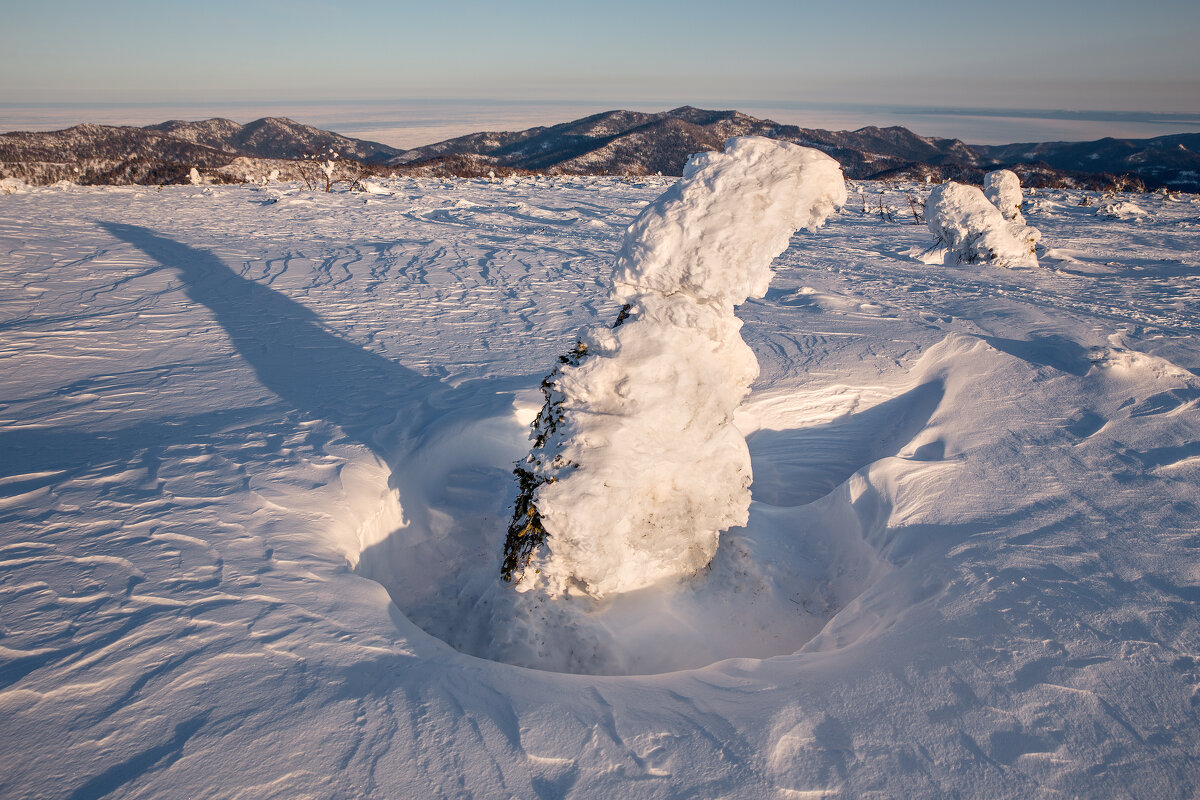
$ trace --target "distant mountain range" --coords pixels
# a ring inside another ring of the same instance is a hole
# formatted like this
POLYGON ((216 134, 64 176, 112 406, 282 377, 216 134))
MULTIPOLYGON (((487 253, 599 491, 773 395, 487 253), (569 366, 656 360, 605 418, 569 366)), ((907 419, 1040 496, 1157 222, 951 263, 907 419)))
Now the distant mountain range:
POLYGON ((736 112, 683 107, 660 113, 612 111, 553 126, 509 132, 481 132, 407 150, 324 131, 283 118, 265 118, 243 125, 229 120, 171 121, 145 127, 80 125, 60 131, 0 133, 0 177, 16 177, 36 184, 66 179, 92 184, 185 182, 194 167, 213 181, 249 180, 276 170, 282 179, 295 179, 312 157, 337 152, 341 177, 383 173, 473 176, 519 172, 555 174, 679 175, 689 154, 719 148, 730 136, 761 135, 820 149, 840 161, 847 177, 858 179, 950 179, 979 182, 986 171, 1004 166, 1016 170, 1026 185, 1144 189, 1166 186, 1185 191, 1200 191, 1200 132, 1143 139, 1103 139, 1092 142, 1053 142, 991 146, 966 144, 956 139, 922 137, 903 127, 832 131, 785 125, 736 112))
POLYGON ((363 165, 378 165, 402 155, 405 151, 377 143, 350 138, 282 118, 263 118, 244 125, 225 119, 216 118, 197 122, 174 120, 144 127, 83 124, 52 132, 15 132, 0 134, 0 177, 16 177, 31 183, 51 183, 65 179, 84 184, 154 184, 187 182, 193 167, 214 179, 236 182, 257 167, 264 176, 276 168, 286 180, 298 178, 296 162, 310 156, 338 153, 339 158, 363 165))

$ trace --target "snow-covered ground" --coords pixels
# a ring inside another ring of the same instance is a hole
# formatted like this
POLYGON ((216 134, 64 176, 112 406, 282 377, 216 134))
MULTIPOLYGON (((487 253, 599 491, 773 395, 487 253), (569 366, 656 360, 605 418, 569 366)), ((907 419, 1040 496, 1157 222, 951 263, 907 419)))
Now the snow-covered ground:
POLYGON ((592 629, 549 628, 541 652, 512 655, 513 608, 496 589, 501 548, 541 381, 583 326, 615 319, 619 306, 606 294, 622 230, 669 180, 531 179, 513 183, 389 181, 372 194, 312 194, 293 187, 54 188, 0 196, 0 790, 4 798, 601 797, 1194 797, 1200 776, 1200 200, 1041 191, 1026 197, 1024 215, 1042 234, 1038 268, 925 265, 914 258, 934 242, 914 221, 904 186, 852 185, 849 205, 819 232, 795 235, 767 295, 738 308, 762 372, 734 421, 749 440, 754 477, 749 525, 725 533, 709 571, 682 585, 607 598, 592 629), (1095 213, 1134 202, 1139 214, 1095 213))

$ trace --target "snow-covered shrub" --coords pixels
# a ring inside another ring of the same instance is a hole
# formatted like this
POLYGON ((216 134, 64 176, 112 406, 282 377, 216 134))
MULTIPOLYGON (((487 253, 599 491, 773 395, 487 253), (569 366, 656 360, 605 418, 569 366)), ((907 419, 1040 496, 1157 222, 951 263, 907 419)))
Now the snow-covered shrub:
POLYGON ((643 211, 627 231, 613 274, 614 295, 624 306, 614 326, 585 329, 574 349, 542 384, 546 402, 535 422, 533 451, 515 471, 521 488, 506 541, 502 576, 556 594, 576 588, 594 596, 629 591, 699 571, 713 558, 721 530, 747 522, 752 467, 744 438, 730 422, 759 369, 753 353, 740 337, 734 306, 766 292, 772 275, 771 264, 797 228, 816 229, 847 197, 839 164, 819 151, 761 137, 731 138, 724 152, 693 155, 682 179, 643 211))
POLYGON ((385 186, 380 183, 370 180, 364 178, 353 183, 351 189, 361 191, 368 194, 383 195, 390 195, 392 192, 385 186))
POLYGON ((1096 215, 1111 219, 1126 220, 1138 220, 1149 216, 1148 212, 1131 201, 1120 201, 1113 199, 1103 202, 1097 210, 1096 215))
POLYGON ((1018 176, 1010 170, 997 170, 986 174, 984 181, 984 193, 988 200, 1000 210, 1005 219, 1019 223, 1024 224, 1025 220, 1021 212, 1022 204, 1022 192, 1018 176))
POLYGON ((301 174, 309 190, 318 190, 323 182, 325 193, 331 193, 333 184, 338 180, 334 178, 340 165, 336 161, 339 154, 329 147, 318 153, 307 153, 302 156, 302 160, 316 168, 311 175, 308 169, 303 170, 301 174))
POLYGON ((331 192, 335 167, 334 161, 337 157, 337 153, 331 153, 329 157, 319 164, 319 169, 324 176, 326 184, 325 189, 326 193, 331 192))
POLYGON ((937 239, 935 249, 952 263, 969 264, 983 262, 1006 266, 1037 266, 1036 247, 1040 234, 1037 230, 1021 223, 1007 220, 998 208, 990 202, 979 188, 948 181, 934 188, 930 195, 926 208, 927 226, 937 239))

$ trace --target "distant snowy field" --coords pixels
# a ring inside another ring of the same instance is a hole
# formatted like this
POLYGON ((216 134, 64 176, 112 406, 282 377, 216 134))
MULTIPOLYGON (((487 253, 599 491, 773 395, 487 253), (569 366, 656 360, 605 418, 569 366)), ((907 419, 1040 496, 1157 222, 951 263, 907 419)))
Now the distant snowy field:
POLYGON ((528 451, 527 426, 541 400, 538 385, 582 326, 616 318, 608 280, 622 231, 668 180, 387 181, 372 194, 314 194, 292 187, 49 188, 0 197, 0 796, 7 798, 446 798, 1195 797, 1200 774, 1200 199, 1042 191, 1026 198, 1025 215, 1045 246, 1036 269, 926 265, 915 258, 933 238, 913 221, 905 187, 852 184, 849 205, 819 232, 796 234, 767 296, 738 309, 762 373, 734 422, 748 436, 755 478, 749 525, 724 534, 704 592, 620 598, 605 610, 607 636, 555 634, 540 670, 504 663, 505 608, 488 600, 514 495, 512 465, 528 451))

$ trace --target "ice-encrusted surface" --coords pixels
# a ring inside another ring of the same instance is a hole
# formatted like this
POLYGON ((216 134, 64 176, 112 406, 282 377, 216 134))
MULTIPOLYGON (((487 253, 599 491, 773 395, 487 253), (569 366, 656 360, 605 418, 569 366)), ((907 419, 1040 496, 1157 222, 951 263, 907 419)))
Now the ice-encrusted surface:
POLYGON ((766 293, 772 276, 771 261, 785 249, 794 230, 818 228, 846 199, 845 183, 838 162, 818 150, 758 137, 732 138, 724 152, 698 153, 685 166, 684 177, 633 222, 619 253, 613 277, 617 298, 626 303, 648 293, 667 295, 682 293, 699 302, 731 307, 766 293))
POLYGON ((529 520, 534 518, 547 534, 516 576, 522 590, 542 589, 552 596, 577 588, 595 597, 639 590, 663 581, 692 576, 712 561, 722 530, 747 523, 752 472, 749 451, 732 418, 759 371, 753 352, 742 340, 734 306, 765 293, 771 278, 771 261, 787 248, 790 236, 799 228, 816 229, 846 199, 845 183, 836 161, 821 152, 765 138, 731 138, 723 152, 698 154, 689 163, 684 177, 642 211, 627 231, 614 273, 616 301, 625 303, 619 325, 594 326, 582 333, 578 352, 546 379, 547 402, 535 425, 536 445, 518 472, 523 488, 506 548, 528 548, 529 520))

